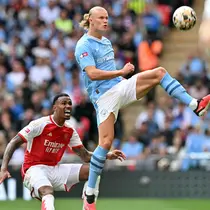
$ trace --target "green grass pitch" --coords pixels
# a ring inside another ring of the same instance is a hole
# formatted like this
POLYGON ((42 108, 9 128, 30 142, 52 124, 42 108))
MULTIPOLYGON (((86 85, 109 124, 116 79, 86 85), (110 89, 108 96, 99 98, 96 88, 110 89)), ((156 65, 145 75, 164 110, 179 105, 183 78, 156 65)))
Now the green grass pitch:
MULTIPOLYGON (((123 199, 125 198, 119 199, 104 199, 100 198, 97 203, 97 210, 209 210, 210 204, 210 200, 204 199, 205 200, 191 199, 123 199)), ((14 201, 0 201, 0 210, 40 210, 40 202, 35 200, 31 201, 16 200, 14 201)), ((55 206, 56 210, 82 210, 82 199, 55 199, 55 206)))

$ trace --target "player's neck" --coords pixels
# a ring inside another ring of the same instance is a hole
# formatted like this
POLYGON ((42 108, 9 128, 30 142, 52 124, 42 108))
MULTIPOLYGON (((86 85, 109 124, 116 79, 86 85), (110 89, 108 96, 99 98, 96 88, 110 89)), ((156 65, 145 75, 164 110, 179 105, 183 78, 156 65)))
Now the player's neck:
POLYGON ((65 119, 58 119, 60 118, 55 115, 54 116, 53 114, 52 119, 57 126, 62 127, 64 125, 65 121, 65 119))
POLYGON ((89 30, 87 34, 90 36, 94 37, 98 39, 102 39, 102 35, 92 30, 89 30))

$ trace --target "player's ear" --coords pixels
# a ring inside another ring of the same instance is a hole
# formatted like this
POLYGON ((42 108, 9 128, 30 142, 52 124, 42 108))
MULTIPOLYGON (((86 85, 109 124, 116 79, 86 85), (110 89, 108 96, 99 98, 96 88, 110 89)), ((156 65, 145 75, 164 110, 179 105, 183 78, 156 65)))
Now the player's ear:
POLYGON ((53 105, 52 110, 53 110, 53 114, 54 113, 56 109, 56 105, 53 105))
POLYGON ((89 22, 90 24, 92 22, 92 18, 90 16, 88 20, 89 22))

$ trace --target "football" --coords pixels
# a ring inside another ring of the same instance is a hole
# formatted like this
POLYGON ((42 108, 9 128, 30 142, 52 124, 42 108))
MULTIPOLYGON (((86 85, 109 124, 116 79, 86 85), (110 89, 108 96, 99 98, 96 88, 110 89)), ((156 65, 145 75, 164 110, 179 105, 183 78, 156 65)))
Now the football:
POLYGON ((173 16, 173 22, 176 28, 180 30, 189 30, 194 27, 195 24, 197 19, 195 11, 190 7, 188 6, 182 6, 178 8, 177 8, 174 13, 173 16))

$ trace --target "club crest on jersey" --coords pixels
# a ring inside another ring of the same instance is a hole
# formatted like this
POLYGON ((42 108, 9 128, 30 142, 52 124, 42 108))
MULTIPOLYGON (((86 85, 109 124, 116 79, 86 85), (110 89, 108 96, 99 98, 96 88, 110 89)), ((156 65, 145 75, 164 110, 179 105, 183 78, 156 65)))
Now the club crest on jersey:
POLYGON ((81 54, 80 57, 80 58, 84 58, 84 57, 88 56, 88 52, 85 52, 81 54))
POLYGON ((104 109, 100 111, 100 114, 104 117, 108 114, 108 110, 104 109))

